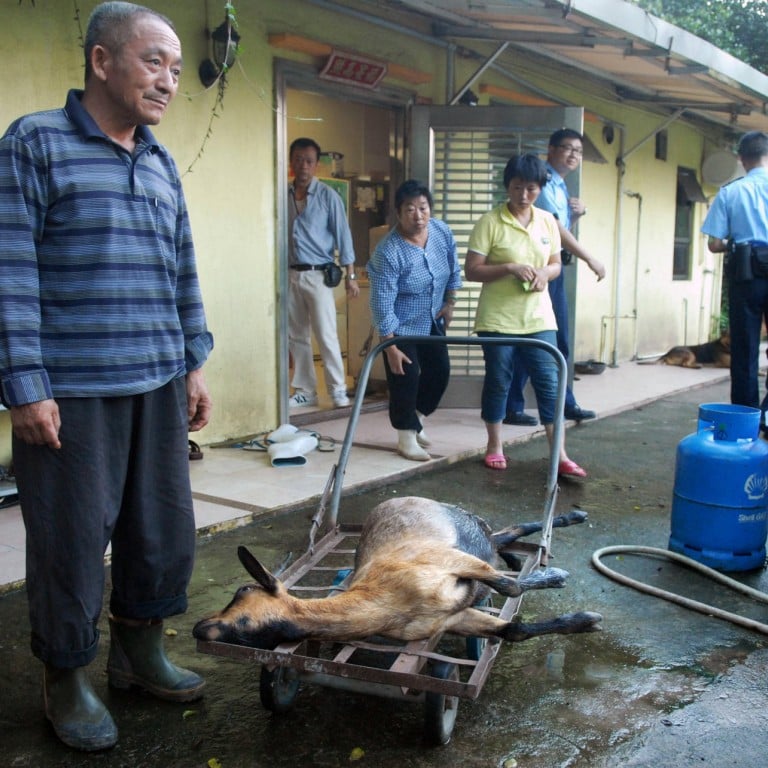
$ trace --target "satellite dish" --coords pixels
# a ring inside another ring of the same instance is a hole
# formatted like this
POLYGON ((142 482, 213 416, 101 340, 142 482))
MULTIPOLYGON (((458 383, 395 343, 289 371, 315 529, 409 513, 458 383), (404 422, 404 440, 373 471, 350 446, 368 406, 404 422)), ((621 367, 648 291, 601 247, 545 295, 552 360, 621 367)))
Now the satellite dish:
POLYGON ((702 179, 706 184, 719 187, 744 174, 744 170, 737 156, 730 152, 725 150, 721 150, 709 155, 704 161, 702 165, 702 179))

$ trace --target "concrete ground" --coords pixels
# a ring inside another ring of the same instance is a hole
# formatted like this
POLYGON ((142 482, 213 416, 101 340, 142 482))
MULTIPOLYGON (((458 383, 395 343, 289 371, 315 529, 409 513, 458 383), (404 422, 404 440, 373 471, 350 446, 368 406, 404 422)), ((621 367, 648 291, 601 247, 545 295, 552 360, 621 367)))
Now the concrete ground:
MULTIPOLYGON (((301 409, 291 413, 292 424, 324 435, 323 448, 335 441, 335 450, 307 453, 305 465, 277 468, 271 466, 268 454, 263 451, 203 445, 204 460, 189 462, 196 523, 200 535, 228 529, 293 510, 302 505, 317 504, 333 466, 338 463, 341 444, 347 429, 351 408, 332 410, 322 407, 301 409)), ((486 443, 485 429, 479 417, 479 389, 470 394, 462 387, 455 395, 451 384, 443 403, 461 403, 461 407, 442 407, 427 419, 427 429, 432 442, 430 463, 408 461, 395 453, 396 437, 388 418, 385 399, 367 397, 357 425, 343 483, 344 493, 354 493, 383 484, 406 482, 412 477, 481 453, 486 443)), ((600 375, 583 376, 573 384, 576 397, 583 407, 596 410, 601 419, 681 391, 686 391, 728 378, 728 372, 717 368, 686 369, 673 366, 628 363, 608 368, 600 375)), ((18 505, 0 510, 0 594, 23 585, 25 565, 25 532, 18 505)), ((510 447, 542 434, 542 427, 504 426, 504 440, 510 447)), ((575 452, 572 457, 590 471, 591 454, 575 452)), ((243 446, 243 436, 236 436, 232 442, 243 446)))
MULTIPOLYGON (((451 743, 434 749, 424 745, 421 707, 375 696, 308 685, 301 689, 291 710, 281 717, 268 713, 259 702, 259 665, 197 653, 190 632, 195 620, 227 603, 236 588, 249 579, 235 558, 235 547, 245 543, 267 566, 275 566, 290 549, 296 556, 305 550, 314 503, 277 516, 266 516, 232 530, 200 536, 188 613, 167 623, 177 634, 166 639, 174 660, 204 673, 209 687, 200 703, 179 706, 157 702, 141 695, 108 690, 105 677, 106 635, 91 670, 94 683, 118 722, 120 741, 113 750, 90 757, 59 745, 41 714, 40 665, 29 654, 25 593, 12 589, 0 598, 0 749, 8 766, 76 766, 192 768, 292 768, 296 766, 442 767, 565 768, 664 767, 757 768, 766 764, 768 745, 768 640, 765 635, 639 593, 604 577, 589 565, 593 551, 614 544, 667 547, 677 443, 695 429, 698 403, 728 402, 728 385, 722 382, 670 396, 568 430, 569 452, 589 463, 590 479, 561 483, 557 511, 578 507, 590 513, 586 524, 554 531, 551 563, 571 572, 566 588, 529 593, 521 603, 525 619, 577 610, 597 610, 604 616, 601 634, 543 637, 502 648, 479 698, 461 702, 451 743)), ((541 516, 546 472, 546 445, 540 436, 509 447, 507 472, 487 470, 476 455, 342 498, 340 520, 359 522, 373 505, 394 495, 419 495, 458 503, 483 515, 495 528, 541 516)), ((663 560, 625 555, 605 558, 609 565, 627 574, 768 623, 768 608, 663 560)), ((766 591, 768 579, 764 568, 738 575, 739 580, 766 591)))

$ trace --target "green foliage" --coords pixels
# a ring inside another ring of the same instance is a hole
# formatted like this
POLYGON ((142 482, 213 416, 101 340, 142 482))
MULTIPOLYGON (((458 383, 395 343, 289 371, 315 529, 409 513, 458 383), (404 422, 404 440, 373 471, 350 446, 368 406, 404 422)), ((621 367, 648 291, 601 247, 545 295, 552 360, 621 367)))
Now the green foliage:
POLYGON ((639 7, 708 41, 758 70, 768 74, 768 0, 631 0, 639 7))

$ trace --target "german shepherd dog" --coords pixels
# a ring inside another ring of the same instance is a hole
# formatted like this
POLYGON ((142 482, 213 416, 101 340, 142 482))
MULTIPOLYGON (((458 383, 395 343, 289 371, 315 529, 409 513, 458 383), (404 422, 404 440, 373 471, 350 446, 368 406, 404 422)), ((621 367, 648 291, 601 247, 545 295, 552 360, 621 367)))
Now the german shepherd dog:
POLYGON ((731 360, 730 347, 730 335, 728 331, 724 331, 719 339, 698 345, 688 346, 675 346, 657 360, 656 363, 699 369, 703 366, 711 366, 721 368, 729 368, 731 360))

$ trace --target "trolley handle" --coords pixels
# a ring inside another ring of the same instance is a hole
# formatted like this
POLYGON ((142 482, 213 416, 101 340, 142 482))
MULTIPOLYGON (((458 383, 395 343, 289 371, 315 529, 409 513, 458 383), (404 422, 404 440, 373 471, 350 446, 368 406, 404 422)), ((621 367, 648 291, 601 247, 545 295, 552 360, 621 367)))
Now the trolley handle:
MULTIPOLYGON (((407 336, 399 336, 382 341, 368 352, 363 362, 345 435, 341 448, 338 462, 333 469, 328 483, 332 488, 330 508, 329 526, 336 527, 344 475, 367 386, 368 379, 376 356, 388 347, 398 343, 439 344, 475 346, 492 345, 531 346, 545 350, 552 355, 558 365, 558 389, 556 403, 553 439, 547 485, 547 498, 556 493, 559 450, 563 429, 563 416, 567 379, 567 366, 564 356, 555 346, 539 339, 516 337, 407 336)), ((550 508, 549 519, 544 527, 542 540, 548 550, 551 533, 551 524, 552 511, 550 508)))

